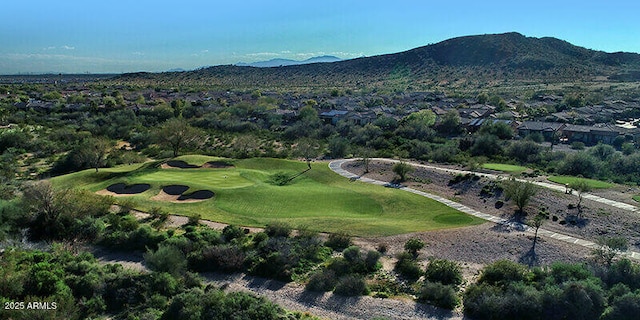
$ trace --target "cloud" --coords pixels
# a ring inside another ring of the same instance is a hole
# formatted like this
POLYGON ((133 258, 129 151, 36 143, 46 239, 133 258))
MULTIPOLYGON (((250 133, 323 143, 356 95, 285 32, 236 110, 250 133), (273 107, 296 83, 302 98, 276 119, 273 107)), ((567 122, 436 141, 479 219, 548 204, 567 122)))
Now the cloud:
POLYGON ((65 45, 63 45, 58 47, 54 46, 50 46, 48 47, 42 49, 46 51, 55 50, 73 50, 77 49, 73 46, 65 45))
POLYGON ((136 52, 132 52, 132 55, 139 56, 144 56, 145 54, 145 53, 138 51, 134 51, 136 52))

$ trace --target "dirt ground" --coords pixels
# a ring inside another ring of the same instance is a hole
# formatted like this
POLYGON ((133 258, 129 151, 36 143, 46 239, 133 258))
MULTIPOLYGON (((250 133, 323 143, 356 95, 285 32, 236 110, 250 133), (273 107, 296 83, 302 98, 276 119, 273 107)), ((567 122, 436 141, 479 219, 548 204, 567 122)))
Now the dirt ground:
MULTIPOLYGON (((578 210, 574 208, 578 201, 577 197, 541 187, 524 211, 530 216, 543 208, 549 215, 549 219, 542 225, 545 229, 593 241, 603 236, 622 236, 629 240, 630 248, 635 250, 640 249, 640 220, 637 213, 616 208, 586 199, 582 200, 583 213, 578 217, 578 210)), ((498 189, 490 189, 495 182, 488 178, 470 179, 453 184, 449 182, 455 175, 423 168, 415 168, 408 181, 403 184, 416 189, 442 196, 483 212, 509 219, 523 221, 528 218, 515 215, 516 207, 504 199, 502 192, 498 189), (490 192, 481 194, 483 187, 490 192)), ((396 176, 391 170, 392 164, 386 162, 372 161, 369 172, 365 176, 374 179, 385 181, 392 181, 396 176)), ((632 203, 631 196, 636 190, 628 190, 623 187, 615 189, 599 190, 591 193, 614 200, 632 203)), ((344 164, 343 168, 358 175, 364 174, 364 168, 361 163, 355 161, 344 164)))

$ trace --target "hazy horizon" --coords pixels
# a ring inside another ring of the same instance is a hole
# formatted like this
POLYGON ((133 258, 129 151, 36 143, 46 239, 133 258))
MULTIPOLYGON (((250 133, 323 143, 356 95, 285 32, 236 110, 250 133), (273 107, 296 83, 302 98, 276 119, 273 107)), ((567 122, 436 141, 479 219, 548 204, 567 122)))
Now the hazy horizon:
POLYGON ((324 55, 330 55, 345 59, 399 52, 461 36, 513 32, 532 37, 555 37, 586 48, 610 52, 640 52, 640 44, 637 40, 640 22, 634 15, 640 8, 640 4, 629 1, 612 1, 605 3, 587 3, 576 1, 555 2, 544 0, 532 4, 497 1, 453 1, 445 3, 431 3, 427 1, 326 1, 319 3, 302 3, 295 1, 243 1, 231 3, 215 1, 184 1, 178 2, 141 0, 135 2, 119 0, 95 3, 73 0, 56 2, 41 0, 22 0, 4 4, 0 16, 0 74, 57 73, 119 73, 145 71, 156 72, 180 68, 189 70, 205 66, 255 62, 277 58, 301 60, 324 55))

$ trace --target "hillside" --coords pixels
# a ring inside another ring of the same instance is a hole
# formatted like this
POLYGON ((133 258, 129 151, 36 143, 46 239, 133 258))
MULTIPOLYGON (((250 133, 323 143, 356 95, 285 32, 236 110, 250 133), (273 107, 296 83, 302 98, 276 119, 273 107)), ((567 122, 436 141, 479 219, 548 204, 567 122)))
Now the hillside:
POLYGON ((117 81, 125 81, 197 83, 224 86, 311 87, 331 87, 342 86, 355 87, 372 86, 435 87, 444 85, 473 86, 506 80, 525 83, 588 80, 598 77, 608 77, 613 80, 635 80, 640 69, 640 54, 630 53, 608 53, 579 47, 562 40, 547 37, 541 38, 527 37, 517 33, 505 33, 459 37, 398 53, 333 62, 265 68, 233 66, 216 66, 183 73, 161 74, 140 73, 122 75, 117 81))
POLYGON ((238 66, 261 67, 265 68, 272 67, 276 67, 306 64, 335 62, 343 60, 337 57, 325 55, 326 56, 322 56, 314 57, 304 60, 298 60, 286 59, 278 58, 265 61, 260 61, 248 63, 238 63, 234 65, 238 66))

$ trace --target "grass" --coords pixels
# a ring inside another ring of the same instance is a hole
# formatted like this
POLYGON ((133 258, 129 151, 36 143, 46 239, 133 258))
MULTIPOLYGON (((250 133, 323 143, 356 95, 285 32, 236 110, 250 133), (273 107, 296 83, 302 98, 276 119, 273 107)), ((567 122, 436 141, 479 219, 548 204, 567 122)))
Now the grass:
POLYGON ((603 189, 610 188, 614 186, 614 184, 598 180, 584 178, 571 176, 549 176, 547 179, 553 182, 565 185, 566 184, 571 184, 575 182, 580 180, 584 180, 592 189, 603 189))
POLYGON ((632 197, 633 199, 634 200, 638 202, 640 202, 640 195, 637 195, 632 197))
MULTIPOLYGON (((293 175, 307 168, 305 162, 261 158, 261 159, 225 160, 234 164, 233 168, 215 169, 161 169, 155 164, 134 165, 109 169, 101 169, 99 173, 89 170, 53 178, 52 183, 56 186, 70 186, 96 191, 101 190, 114 183, 149 183, 151 188, 143 193, 116 199, 133 203, 138 209, 145 210, 160 206, 172 213, 189 216, 197 214, 209 220, 246 226, 263 226, 275 220, 284 221, 295 227, 306 227, 314 231, 343 232, 358 236, 383 236, 480 224, 484 221, 465 214, 432 200, 403 191, 359 182, 353 182, 332 172, 326 163, 314 163, 311 170, 284 186, 275 186, 267 182, 273 173, 284 172, 293 175), (190 187, 189 192, 204 189, 214 191, 214 199, 193 203, 174 203, 151 200, 163 186, 171 184, 184 184, 190 187)), ((184 161, 193 160, 197 164, 220 159, 188 156, 175 159, 184 161)))
POLYGON ((501 171, 512 173, 520 173, 525 171, 529 169, 526 167, 515 165, 496 163, 486 163, 482 165, 483 168, 492 170, 501 171))

